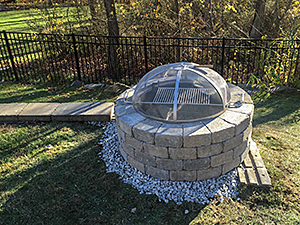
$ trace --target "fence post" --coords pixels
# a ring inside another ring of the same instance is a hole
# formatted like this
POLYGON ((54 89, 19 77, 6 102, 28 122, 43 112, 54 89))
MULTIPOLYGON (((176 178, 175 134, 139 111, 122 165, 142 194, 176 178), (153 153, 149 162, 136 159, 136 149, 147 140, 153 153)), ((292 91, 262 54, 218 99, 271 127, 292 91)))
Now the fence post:
POLYGON ((81 81, 81 76, 79 62, 78 54, 76 45, 76 41, 74 33, 70 34, 72 35, 72 39, 74 51, 76 63, 76 68, 77 72, 78 80, 81 81))
POLYGON ((14 59, 12 58, 14 58, 11 51, 8 39, 7 34, 5 30, 3 30, 4 38, 6 43, 7 49, 9 55, 9 59, 10 59, 13 71, 14 74, 17 81, 19 81, 19 79, 16 68, 14 63, 14 59))
POLYGON ((144 50, 145 64, 145 68, 147 74, 148 71, 148 63, 147 48, 147 39, 146 35, 143 36, 144 46, 144 50))
POLYGON ((223 78, 224 72, 224 65, 225 51, 225 37, 223 37, 222 40, 222 49, 221 64, 221 75, 223 78))

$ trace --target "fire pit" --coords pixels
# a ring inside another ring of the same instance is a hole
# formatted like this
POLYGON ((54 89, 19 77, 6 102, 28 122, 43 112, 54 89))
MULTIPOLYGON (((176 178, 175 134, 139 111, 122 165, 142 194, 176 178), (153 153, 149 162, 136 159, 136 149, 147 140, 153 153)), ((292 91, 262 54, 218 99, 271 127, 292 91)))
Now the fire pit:
POLYGON ((115 108, 115 114, 120 145, 120 153, 129 164, 142 172, 162 180, 185 181, 202 180, 219 176, 228 172, 238 166, 244 159, 249 151, 252 127, 253 103, 249 95, 238 87, 231 84, 227 84, 221 76, 211 69, 203 67, 193 63, 175 63, 158 67, 146 74, 136 86, 128 90, 119 96, 115 108))

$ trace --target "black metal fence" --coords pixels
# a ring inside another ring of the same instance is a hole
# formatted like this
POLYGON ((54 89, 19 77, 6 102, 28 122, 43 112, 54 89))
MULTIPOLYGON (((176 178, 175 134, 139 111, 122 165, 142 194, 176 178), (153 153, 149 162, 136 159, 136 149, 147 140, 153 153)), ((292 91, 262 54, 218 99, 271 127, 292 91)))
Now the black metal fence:
POLYGON ((197 38, 137 37, 113 37, 105 36, 42 34, 9 32, 1 31, 0 36, 0 79, 13 80, 28 83, 46 82, 59 83, 70 82, 76 80, 80 80, 86 83, 96 83, 101 82, 105 83, 120 82, 131 84, 135 83, 148 71, 160 65, 169 63, 182 61, 193 62, 204 65, 211 64, 227 81, 243 83, 251 79, 261 78, 267 82, 288 83, 300 78, 299 58, 300 54, 300 40, 229 39, 225 38, 197 38))

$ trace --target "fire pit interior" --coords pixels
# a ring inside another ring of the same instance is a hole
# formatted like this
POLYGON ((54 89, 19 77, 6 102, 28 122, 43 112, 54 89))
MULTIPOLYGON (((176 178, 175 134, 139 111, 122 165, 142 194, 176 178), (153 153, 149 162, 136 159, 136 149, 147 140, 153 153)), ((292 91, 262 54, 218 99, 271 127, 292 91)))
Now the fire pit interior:
POLYGON ((136 86, 123 93, 118 99, 115 106, 115 113, 120 145, 120 153, 129 164, 142 172, 163 180, 184 181, 182 180, 193 181, 216 177, 226 173, 239 165, 244 159, 249 151, 252 127, 253 103, 249 95, 238 87, 231 84, 227 84, 221 76, 211 69, 202 67, 193 63, 176 63, 158 67, 145 75, 136 86))

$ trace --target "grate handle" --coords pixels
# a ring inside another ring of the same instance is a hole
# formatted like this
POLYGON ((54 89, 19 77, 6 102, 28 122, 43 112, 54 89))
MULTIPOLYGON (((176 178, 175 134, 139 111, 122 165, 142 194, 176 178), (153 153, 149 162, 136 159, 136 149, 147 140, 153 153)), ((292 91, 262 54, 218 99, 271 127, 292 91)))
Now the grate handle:
POLYGON ((128 95, 130 91, 134 91, 131 89, 127 89, 124 93, 122 100, 123 102, 128 104, 132 104, 132 101, 127 101, 128 95))

